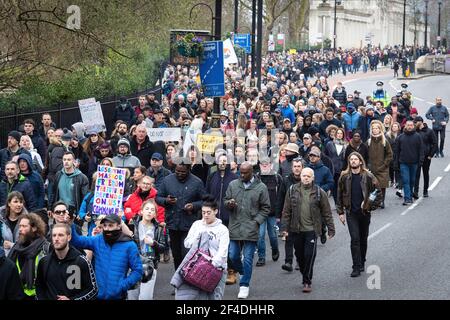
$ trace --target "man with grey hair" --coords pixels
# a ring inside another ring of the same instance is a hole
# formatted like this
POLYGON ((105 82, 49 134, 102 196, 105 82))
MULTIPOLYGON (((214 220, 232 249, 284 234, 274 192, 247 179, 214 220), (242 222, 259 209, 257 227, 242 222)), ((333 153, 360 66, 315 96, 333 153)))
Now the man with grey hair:
POLYGON ((312 291, 311 282, 313 274, 313 268, 317 247, 317 237, 322 235, 322 221, 326 222, 328 229, 328 236, 330 240, 335 234, 335 229, 330 206, 326 192, 314 183, 314 171, 309 168, 304 168, 301 173, 301 183, 292 185, 289 189, 286 194, 282 215, 282 231, 283 235, 291 237, 294 244, 295 255, 303 278, 303 292, 308 293, 312 291))
POLYGON ((267 187, 261 182, 259 178, 253 175, 253 166, 248 162, 244 162, 240 168, 240 179, 232 181, 227 188, 225 198, 225 205, 230 211, 229 223, 230 239, 229 255, 233 265, 228 268, 235 270, 240 273, 240 290, 238 295, 238 299, 247 299, 249 292, 249 286, 251 278, 253 265, 253 259, 259 237, 259 226, 265 222, 271 208, 269 195, 267 187), (242 251, 244 258, 242 262, 242 251))

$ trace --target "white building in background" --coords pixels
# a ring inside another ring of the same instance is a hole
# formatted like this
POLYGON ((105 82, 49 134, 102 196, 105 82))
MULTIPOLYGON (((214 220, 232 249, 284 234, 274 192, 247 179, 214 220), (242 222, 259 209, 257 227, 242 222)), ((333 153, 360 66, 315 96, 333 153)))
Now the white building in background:
MULTIPOLYGON (((336 6, 336 47, 349 48, 353 47, 358 48, 366 46, 370 43, 372 46, 398 45, 402 45, 403 15, 403 0, 395 0, 383 1, 388 4, 386 8, 380 8, 379 4, 380 0, 341 0, 342 4, 336 6)), ((321 38, 326 39, 330 39, 333 47, 335 0, 310 0, 309 29, 309 39, 311 45, 320 44, 321 38)), ((407 5, 405 41, 406 45, 414 45, 414 20, 411 8, 407 5)), ((417 26, 417 44, 421 47, 424 43, 425 26, 423 22, 419 22, 417 26)), ((428 39, 430 36, 430 26, 428 26, 428 39)))

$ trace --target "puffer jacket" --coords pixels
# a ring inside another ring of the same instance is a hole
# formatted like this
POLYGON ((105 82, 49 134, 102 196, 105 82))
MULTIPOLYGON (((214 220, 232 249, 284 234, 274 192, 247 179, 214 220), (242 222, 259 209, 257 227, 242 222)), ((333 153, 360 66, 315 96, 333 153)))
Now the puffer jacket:
POLYGON ((119 154, 117 154, 113 159, 112 158, 114 167, 123 168, 125 168, 129 170, 132 175, 135 167, 141 166, 140 160, 136 157, 129 153, 125 155, 119 154))
MULTIPOLYGON (((346 211, 351 213, 351 198, 352 174, 351 172, 347 174, 342 174, 338 182, 337 198, 336 209, 338 214, 341 215, 346 213, 346 211)), ((361 186, 363 194, 364 201, 362 210, 363 214, 367 214, 371 212, 372 206, 369 200, 370 193, 378 189, 378 195, 375 201, 376 205, 382 202, 382 194, 379 188, 378 181, 374 175, 367 170, 361 171, 361 186)))
POLYGON ((32 185, 26 177, 20 174, 19 175, 18 179, 11 184, 6 179, 0 183, 0 207, 6 204, 7 197, 10 192, 15 191, 22 193, 25 201, 25 206, 28 211, 32 211, 38 209, 36 199, 34 194, 32 185))
POLYGON ((136 117, 135 113, 133 108, 129 102, 127 102, 119 105, 114 109, 113 118, 113 122, 114 124, 117 120, 121 120, 127 123, 128 127, 130 127, 134 124, 136 117))
MULTIPOLYGON (((149 195, 143 201, 139 194, 142 190, 138 187, 133 194, 132 193, 124 205, 125 216, 128 221, 138 215, 141 209, 142 204, 146 201, 151 199, 155 199, 158 191, 154 188, 150 189, 149 195), (132 212, 126 212, 128 207, 132 212)), ((165 209, 161 206, 157 206, 157 218, 158 222, 165 222, 165 209)))
POLYGON ((98 294, 97 298, 100 300, 115 300, 124 299, 127 293, 141 278, 143 273, 142 264, 137 246, 133 239, 122 234, 118 241, 111 246, 105 242, 103 235, 98 235, 93 237, 79 236, 76 231, 73 223, 72 225, 72 237, 71 244, 80 249, 88 249, 94 251, 95 257, 95 272, 98 288, 98 294))
POLYGON ((269 194, 266 186, 261 182, 259 178, 255 177, 253 182, 246 190, 241 179, 232 181, 227 189, 225 197, 225 205, 229 207, 230 200, 234 199, 236 203, 236 207, 232 210, 231 209, 229 224, 230 240, 239 241, 239 240, 248 241, 258 241, 259 237, 259 226, 264 223, 271 211, 270 200, 269 194))
POLYGON ((165 177, 158 191, 156 198, 156 203, 165 208, 165 221, 169 230, 188 231, 194 222, 200 218, 200 211, 203 201, 201 200, 204 194, 205 194, 203 182, 197 177, 190 173, 185 182, 183 183, 178 180, 174 174, 165 177), (171 205, 166 202, 167 195, 173 195, 177 200, 176 205, 171 205), (184 206, 189 203, 193 203, 193 212, 189 213, 184 210, 184 206))
POLYGON ((316 184, 320 187, 326 192, 330 191, 333 187, 334 185, 334 181, 333 176, 330 169, 324 165, 322 161, 319 161, 316 165, 308 163, 305 167, 311 168, 314 172, 315 184, 316 184))
POLYGON ((314 227, 314 230, 317 235, 322 235, 322 220, 325 221, 328 228, 328 234, 333 237, 335 233, 335 229, 330 206, 326 192, 322 189, 314 184, 311 185, 310 196, 309 200, 303 199, 301 191, 302 183, 291 185, 286 194, 282 216, 281 230, 283 231, 299 233, 301 228, 300 222, 301 220, 301 203, 304 201, 309 201, 310 205, 310 211, 314 227))

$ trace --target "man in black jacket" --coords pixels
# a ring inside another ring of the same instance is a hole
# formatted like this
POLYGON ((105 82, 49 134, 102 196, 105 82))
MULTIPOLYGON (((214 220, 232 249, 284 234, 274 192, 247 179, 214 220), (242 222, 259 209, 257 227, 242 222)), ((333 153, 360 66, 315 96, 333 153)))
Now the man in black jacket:
POLYGON ((429 172, 431 163, 431 159, 437 150, 437 137, 432 129, 428 128, 427 124, 423 122, 423 117, 418 116, 413 120, 417 131, 422 138, 424 145, 424 159, 423 164, 419 167, 417 171, 416 176, 414 187, 413 197, 418 200, 419 185, 420 181, 421 169, 423 172, 424 179, 423 196, 428 197, 429 176, 429 172))
POLYGON ((345 105, 347 101, 347 94, 345 89, 346 88, 342 86, 342 82, 338 82, 337 85, 332 94, 332 97, 340 103, 340 105, 345 105))
POLYGON ((0 150, 0 175, 1 179, 5 179, 5 166, 7 162, 12 160, 13 157, 25 153, 31 156, 31 154, 26 150, 20 147, 19 145, 21 137, 21 133, 17 131, 12 131, 8 133, 8 140, 7 147, 0 150))
POLYGON ((130 144, 131 154, 139 159, 141 164, 148 168, 150 164, 151 157, 154 152, 154 144, 150 141, 148 136, 146 127, 143 125, 138 125, 136 128, 136 135, 131 139, 130 144))
POLYGON ((56 224, 52 230, 52 238, 53 250, 39 261, 36 280, 36 298, 39 300, 92 300, 96 298, 98 291, 94 271, 91 264, 86 257, 73 247, 68 244, 71 239, 71 227, 67 224, 56 224))
POLYGON ((404 133, 397 137, 397 149, 398 159, 404 190, 404 201, 403 205, 413 204, 412 193, 414 187, 417 169, 423 164, 424 158, 424 144, 420 135, 416 131, 412 120, 408 120, 405 125, 404 133))
POLYGON ((127 101, 126 97, 122 97, 121 96, 119 105, 115 108, 113 115, 113 123, 116 123, 117 120, 121 120, 125 122, 130 126, 134 124, 136 119, 136 115, 134 110, 130 102, 128 101, 127 101))
MULTIPOLYGON (((277 207, 280 209, 277 216, 277 223, 280 223, 281 218, 281 214, 284 204, 286 194, 291 186, 297 183, 301 183, 301 172, 304 168, 301 156, 292 160, 292 171, 290 175, 286 177, 283 177, 283 182, 280 187, 277 207)), ((294 251, 294 245, 292 237, 287 236, 285 244, 285 263, 280 267, 284 270, 291 272, 293 271, 293 267, 292 267, 294 251)))
POLYGON ((165 177, 158 191, 156 198, 157 204, 165 208, 165 221, 169 230, 170 244, 174 260, 175 271, 178 268, 188 251, 184 246, 184 241, 192 224, 200 218, 199 211, 203 203, 201 199, 205 193, 204 188, 204 183, 190 172, 190 165, 182 162, 181 160, 176 160, 177 164, 174 174, 169 175, 165 177))
POLYGON ((45 162, 47 153, 46 146, 44 139, 40 136, 36 128, 35 123, 33 119, 27 119, 23 122, 25 134, 28 135, 31 139, 34 147, 37 151, 39 155, 40 155, 43 162, 45 162))
POLYGON ((280 208, 278 205, 278 198, 280 195, 280 190, 283 179, 281 175, 275 172, 274 172, 270 158, 267 157, 260 160, 260 172, 257 176, 260 178, 262 183, 266 185, 269 195, 271 210, 265 222, 259 226, 259 238, 257 246, 258 252, 258 260, 255 266, 261 266, 265 265, 265 256, 266 246, 265 239, 266 229, 269 236, 270 243, 272 250, 272 260, 277 261, 279 257, 278 241, 276 231, 275 233, 276 221, 276 217, 281 215, 280 212, 280 208))
MULTIPOLYGON (((13 261, 6 258, 5 253, 3 247, 3 240, 0 234, 0 301, 9 300, 22 300, 24 296, 20 279, 18 271, 16 266, 13 261)), ((1 234, 1 221, 0 223, 0 232, 1 234)))

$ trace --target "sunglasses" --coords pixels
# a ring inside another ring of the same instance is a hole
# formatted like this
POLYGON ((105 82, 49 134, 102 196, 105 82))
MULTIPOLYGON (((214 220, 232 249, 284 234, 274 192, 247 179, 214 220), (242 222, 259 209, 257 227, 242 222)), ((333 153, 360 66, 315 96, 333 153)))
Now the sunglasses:
POLYGON ((67 213, 67 210, 55 210, 53 213, 57 215, 63 215, 67 213))

